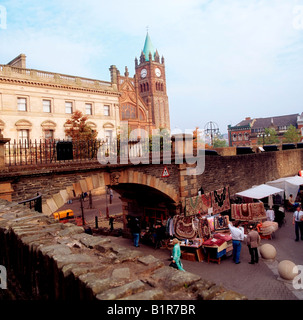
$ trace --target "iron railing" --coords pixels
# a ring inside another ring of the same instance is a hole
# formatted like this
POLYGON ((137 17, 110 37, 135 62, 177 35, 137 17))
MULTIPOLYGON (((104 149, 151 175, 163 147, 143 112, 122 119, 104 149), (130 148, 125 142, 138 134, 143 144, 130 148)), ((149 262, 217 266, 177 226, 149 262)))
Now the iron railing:
POLYGON ((128 141, 128 143, 123 143, 119 140, 114 140, 110 143, 103 140, 75 140, 71 141, 63 140, 24 140, 8 142, 5 146, 5 155, 6 165, 11 166, 36 165, 42 165, 54 163, 67 162, 93 161, 98 159, 98 154, 104 157, 117 156, 117 157, 125 155, 132 157, 138 157, 146 155, 149 152, 158 150, 161 153, 166 148, 170 148, 170 145, 163 147, 163 141, 153 145, 151 139, 144 139, 133 141, 128 141))

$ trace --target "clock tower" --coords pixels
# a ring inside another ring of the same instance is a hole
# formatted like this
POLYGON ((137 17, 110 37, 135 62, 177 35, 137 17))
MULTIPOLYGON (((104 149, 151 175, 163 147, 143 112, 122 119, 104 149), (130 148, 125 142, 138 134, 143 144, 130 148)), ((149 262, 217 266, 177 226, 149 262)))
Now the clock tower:
POLYGON ((137 83, 139 95, 149 110, 150 119, 153 127, 156 128, 166 129, 170 130, 170 123, 168 97, 166 89, 165 65, 163 55, 161 59, 158 53, 154 48, 148 33, 147 32, 143 50, 142 49, 139 63, 137 57, 135 60, 135 78, 137 83))

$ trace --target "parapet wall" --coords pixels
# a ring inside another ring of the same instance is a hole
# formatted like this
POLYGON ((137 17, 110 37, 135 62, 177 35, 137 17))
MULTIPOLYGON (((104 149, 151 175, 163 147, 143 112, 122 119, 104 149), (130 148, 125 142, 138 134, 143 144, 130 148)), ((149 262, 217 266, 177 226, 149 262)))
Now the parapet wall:
POLYGON ((244 296, 226 289, 189 272, 184 272, 165 266, 163 262, 151 255, 145 256, 138 251, 119 246, 106 237, 87 235, 83 228, 72 224, 61 224, 44 214, 40 214, 15 203, 0 199, 0 262, 7 270, 7 276, 8 290, 0 289, 0 297, 10 292, 9 296, 14 299, 59 300, 116 300, 121 299, 144 300, 175 300, 190 299, 219 300, 246 299, 244 296), (19 296, 16 292, 19 287, 19 296))

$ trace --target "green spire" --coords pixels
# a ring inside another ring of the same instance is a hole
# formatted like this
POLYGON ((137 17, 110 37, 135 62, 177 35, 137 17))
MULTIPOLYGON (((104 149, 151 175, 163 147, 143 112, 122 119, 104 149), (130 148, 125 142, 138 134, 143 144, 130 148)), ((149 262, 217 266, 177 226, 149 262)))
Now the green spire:
POLYGON ((152 58, 154 58, 155 51, 153 45, 149 36, 148 31, 145 39, 145 41, 143 51, 143 52, 145 56, 145 60, 148 61, 149 61, 149 53, 153 54, 152 55, 152 58))

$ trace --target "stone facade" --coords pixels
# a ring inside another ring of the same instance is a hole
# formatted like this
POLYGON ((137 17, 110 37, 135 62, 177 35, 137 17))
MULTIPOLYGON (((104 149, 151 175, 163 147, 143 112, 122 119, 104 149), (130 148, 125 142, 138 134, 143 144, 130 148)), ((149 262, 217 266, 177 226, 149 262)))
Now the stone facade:
POLYGON ((70 118, 72 112, 78 110, 88 117, 87 123, 91 126, 92 129, 98 132, 98 138, 102 139, 108 136, 114 137, 116 133, 116 129, 119 125, 119 94, 114 86, 109 82, 31 69, 26 68, 25 56, 21 55, 14 64, 0 65, 0 129, 3 135, 11 140, 28 139, 65 139, 64 125, 66 120, 70 118), (16 63, 22 59, 22 63, 16 63))

